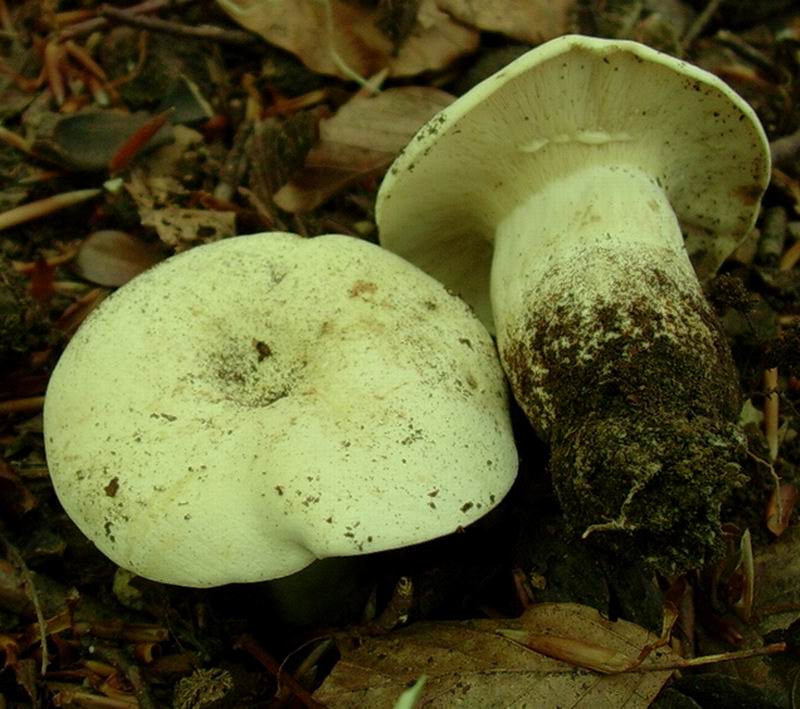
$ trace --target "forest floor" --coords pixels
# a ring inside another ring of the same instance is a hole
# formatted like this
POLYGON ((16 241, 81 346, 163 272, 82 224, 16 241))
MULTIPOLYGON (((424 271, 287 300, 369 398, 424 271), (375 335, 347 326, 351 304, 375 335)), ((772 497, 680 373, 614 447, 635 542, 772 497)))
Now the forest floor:
POLYGON ((800 700, 800 527, 794 510, 800 484, 800 114, 800 9, 791 1, 573 0, 473 3, 462 0, 272 0, 264 2, 149 0, 133 7, 51 0, 0 0, 0 624, 0 707, 452 707, 796 707, 800 700), (334 232, 378 243, 374 201, 383 175, 406 143, 439 110, 530 48, 566 33, 635 40, 698 65, 725 81, 757 111, 771 144, 773 172, 756 227, 705 288, 734 354, 743 402, 739 422, 748 439, 739 485, 722 509, 725 550, 706 567, 670 576, 583 542, 567 528, 549 478, 548 453, 518 409, 511 411, 521 463, 517 483, 496 510, 460 533, 409 548, 346 559, 327 559, 288 579, 207 589, 173 587, 133 576, 106 559, 66 516, 51 485, 44 448, 42 410, 49 377, 72 334, 109 293, 174 253, 224 238, 263 231, 289 231, 308 237, 334 232))

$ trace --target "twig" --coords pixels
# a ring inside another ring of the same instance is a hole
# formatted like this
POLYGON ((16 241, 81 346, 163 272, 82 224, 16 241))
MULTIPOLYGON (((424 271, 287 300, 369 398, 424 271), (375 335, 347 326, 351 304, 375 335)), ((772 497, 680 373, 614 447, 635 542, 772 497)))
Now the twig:
POLYGON ((722 0, 710 0, 704 9, 688 29, 681 41, 680 47, 682 55, 686 53, 693 42, 702 32, 712 19, 722 4, 722 0))
POLYGON ((112 175, 125 168, 153 137, 168 121, 175 111, 173 107, 151 118, 123 142, 109 162, 108 169, 112 175))
POLYGON ((83 690, 54 683, 48 683, 49 689, 54 692, 59 706, 77 706, 86 708, 109 709, 136 709, 139 705, 135 697, 120 696, 116 697, 109 697, 97 694, 92 694, 83 690))
POLYGON ((31 148, 27 141, 22 137, 10 130, 1 126, 0 127, 0 140, 10 146, 27 154, 31 154, 31 148))
POLYGON ((124 653, 118 649, 98 644, 93 644, 93 654, 103 661, 108 663, 119 669, 125 676, 133 687, 140 709, 156 709, 156 704, 143 677, 139 666, 124 653))
POLYGON ((764 54, 743 40, 737 35, 727 30, 720 30, 715 34, 715 39, 722 44, 728 47, 742 58, 761 69, 767 72, 775 72, 775 67, 771 60, 764 54))
MULTIPOLYGON (((62 29, 59 36, 61 40, 65 40, 88 34, 105 27, 109 24, 108 20, 103 17, 95 17, 78 23, 77 23, 62 29)), ((193 3, 196 0, 145 0, 139 4, 128 8, 124 11, 135 14, 155 12, 164 8, 173 8, 193 3)))
POLYGON ((18 569, 24 581, 28 595, 34 608, 37 620, 42 655, 41 670, 41 674, 45 675, 49 662, 49 658, 46 635, 47 633, 47 626, 39 599, 38 593, 31 573, 21 555, 13 544, 0 531, 0 540, 6 549, 6 552, 9 558, 18 569))
POLYGON ((104 18, 113 20, 122 24, 161 33, 207 40, 240 46, 248 46, 258 42, 259 38, 248 32, 237 30, 231 30, 209 25, 193 26, 152 17, 143 16, 130 11, 104 5, 99 10, 99 15, 104 18))
MULTIPOLYGON (((314 647, 302 661, 295 671, 293 677, 298 678, 302 678, 308 674, 326 652, 333 646, 334 642, 333 637, 326 637, 322 638, 315 638, 305 643, 288 655, 286 657, 281 664, 282 673, 284 666, 293 654, 301 650, 308 645, 319 640, 318 644, 314 647)), ((281 702, 287 702, 291 694, 291 688, 284 682, 278 689, 275 695, 275 700, 282 706, 281 702)))
POLYGON ((777 459, 779 448, 779 398, 777 390, 778 384, 778 370, 776 366, 765 370, 763 383, 765 395, 764 410, 764 430, 767 441, 770 461, 773 462, 777 459))
POLYGON ((60 106, 64 103, 66 95, 66 91, 63 79, 61 65, 63 54, 63 50, 57 41, 50 41, 46 46, 44 52, 44 65, 49 86, 57 105, 60 106))
POLYGON ((99 79, 105 81, 107 77, 102 67, 98 65, 85 49, 71 40, 67 40, 64 44, 65 49, 70 56, 81 64, 86 69, 99 79))
POLYGON ((780 260, 779 267, 782 270, 791 270, 800 260, 800 239, 785 251, 780 260))
POLYGON ((234 136, 232 146, 225 158, 219 171, 219 180, 213 192, 215 198, 225 200, 231 200, 242 180, 243 176, 246 171, 248 162, 247 148, 249 139, 253 129, 253 123, 246 119, 238 127, 234 136))
POLYGON ((785 165, 791 161, 800 150, 800 129, 793 133, 782 137, 770 142, 770 150, 773 164, 780 167, 785 165))
POLYGON ((324 705, 317 702, 305 688, 290 674, 282 671, 281 665, 259 645, 255 639, 248 634, 244 634, 235 642, 235 647, 248 653, 256 660, 271 674, 275 677, 279 685, 285 685, 302 704, 309 709, 325 709, 324 705))
POLYGON ((5 32, 13 35, 17 35, 5 0, 0 0, 0 24, 5 32))
MULTIPOLYGON (((781 478, 776 472, 773 464, 748 450, 747 455, 757 462, 767 467, 771 475, 775 493, 777 494, 781 485, 781 478)), ((782 517, 783 511, 781 506, 780 498, 778 501, 779 508, 778 509, 778 514, 782 517)))
POLYGON ((787 650, 787 643, 780 642, 757 648, 730 652, 683 659, 667 663, 654 663, 650 665, 642 665, 627 671, 640 672, 658 672, 666 670, 685 669, 702 666, 719 662, 726 662, 782 653, 787 650))
POLYGON ((44 396, 39 396, 35 397, 25 398, 5 401, 0 401, 0 414, 21 413, 30 413, 41 410, 44 404, 44 396))
POLYGON ((50 214, 91 199, 101 194, 102 190, 94 188, 63 193, 23 205, 0 213, 0 231, 50 214))

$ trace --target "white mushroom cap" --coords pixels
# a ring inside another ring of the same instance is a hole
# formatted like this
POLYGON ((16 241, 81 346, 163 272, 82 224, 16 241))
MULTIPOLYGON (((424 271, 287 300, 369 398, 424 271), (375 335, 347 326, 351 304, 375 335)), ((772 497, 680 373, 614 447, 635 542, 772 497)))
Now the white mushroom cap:
POLYGON ((520 203, 556 180, 593 165, 613 165, 640 171, 661 186, 679 221, 693 263, 701 279, 712 275, 752 227, 770 172, 767 138, 753 110, 726 84, 708 72, 634 42, 567 35, 533 49, 468 92, 424 126, 389 171, 378 195, 377 212, 381 244, 424 269, 467 300, 486 324, 492 326, 489 285, 493 241, 498 224, 520 203))
POLYGON ((111 296, 92 314, 67 347, 49 383, 44 414, 46 449, 52 480, 61 503, 83 532, 118 565, 157 581, 197 587, 270 579, 294 573, 318 558, 366 553, 409 545, 450 533, 484 515, 502 499, 516 475, 517 459, 508 416, 506 386, 490 337, 465 305, 428 276, 393 254, 359 240, 333 234, 308 240, 278 233, 234 238, 189 250, 142 274, 111 296))

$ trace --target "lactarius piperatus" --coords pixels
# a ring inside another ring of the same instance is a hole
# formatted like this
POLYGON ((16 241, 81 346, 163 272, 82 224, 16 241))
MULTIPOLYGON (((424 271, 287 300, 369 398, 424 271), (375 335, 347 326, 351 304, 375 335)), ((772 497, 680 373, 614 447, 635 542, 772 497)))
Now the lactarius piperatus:
POLYGON ((490 336, 464 303, 433 279, 392 253, 353 238, 331 234, 307 240, 284 232, 227 239, 174 256, 123 286, 90 315, 63 353, 48 386, 43 417, 47 458, 56 493, 68 514, 96 546, 120 566, 156 581, 196 587, 270 579, 296 572, 320 557, 355 555, 410 545, 450 533, 478 519, 501 501, 516 475, 517 459, 509 419, 505 379, 490 336))
POLYGON ((743 439, 735 424, 739 406, 738 384, 729 349, 698 282, 710 277, 752 228, 771 171, 766 136, 753 110, 722 81, 707 72, 634 42, 566 35, 534 49, 469 91, 422 128, 390 169, 379 191, 377 210, 381 244, 418 265, 464 297, 496 333, 502 361, 516 398, 535 428, 550 443, 553 484, 574 530, 647 559, 666 570, 696 566, 719 548, 719 506, 737 480, 743 439))

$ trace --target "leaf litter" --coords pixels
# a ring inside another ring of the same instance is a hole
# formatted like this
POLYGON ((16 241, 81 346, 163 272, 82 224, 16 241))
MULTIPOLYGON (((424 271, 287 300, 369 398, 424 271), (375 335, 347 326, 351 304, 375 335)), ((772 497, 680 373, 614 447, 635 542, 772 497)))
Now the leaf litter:
POLYGON ((330 625, 352 625, 345 633, 317 624, 304 630, 289 626, 261 590, 231 589, 197 593, 132 579, 137 607, 130 607, 112 568, 65 518, 53 496, 44 460, 40 417, 46 381, 64 343, 110 288, 119 285, 170 253, 210 240, 267 229, 290 229, 308 236, 335 230, 374 239, 373 199, 381 173, 420 125, 461 91, 498 68, 484 61, 561 34, 569 31, 636 39, 711 69, 745 95, 763 119, 779 158, 760 231, 730 261, 716 294, 746 393, 750 483, 728 509, 729 553, 716 566, 676 579, 641 577, 651 596, 683 589, 672 643, 687 655, 721 653, 701 661, 736 660, 748 692, 774 706, 791 707, 797 658, 760 656, 794 646, 800 599, 796 598, 797 495, 800 440, 797 338, 800 298, 795 268, 800 252, 797 68, 800 16, 781 0, 755 4, 648 0, 471 3, 463 0, 220 1, 220 9, 183 0, 153 0, 124 8, 0 1, 0 367, 0 520, 6 559, 0 561, 0 649, 7 669, 0 676, 0 694, 14 706, 198 706, 211 699, 233 706, 392 706, 410 684, 424 676, 417 690, 420 706, 599 706, 648 706, 663 685, 699 698, 705 685, 723 705, 739 689, 658 647, 654 632, 606 614, 645 617, 601 574, 630 574, 616 559, 604 560, 599 574, 558 566, 574 542, 520 570, 504 549, 533 547, 518 519, 536 509, 557 513, 541 479, 546 454, 520 431, 522 481, 495 531, 469 529, 439 555, 428 547, 371 560, 347 575, 354 588, 328 584, 312 595, 338 610, 330 625), (358 600, 380 613, 398 570, 414 578, 415 590, 397 622, 360 624, 340 611, 358 600), (534 589, 552 602, 530 606, 518 620, 499 618, 521 612, 534 589), (672 669, 644 672, 648 663, 670 662, 687 674, 675 682, 672 669), (306 641, 328 633, 337 637, 341 659, 326 645, 306 641), (573 603, 575 596, 596 599, 601 612, 573 603), (637 671, 606 674, 639 661, 637 671))
MULTIPOLYGON (((424 675, 426 679, 418 707, 450 707, 458 703, 478 707, 540 707, 555 706, 580 708, 623 707, 630 709, 648 707, 673 671, 635 672, 616 675, 601 675, 529 649, 499 634, 511 629, 537 635, 579 641, 596 653, 635 659, 644 647, 658 639, 654 634, 630 622, 606 620, 593 607, 565 604, 539 604, 529 607, 519 619, 475 620, 455 622, 420 622, 384 637, 355 640, 353 648, 342 647, 342 659, 314 697, 333 709, 364 707, 389 707, 409 683, 424 675)), ((669 651, 655 650, 652 661, 671 658, 669 651)))

